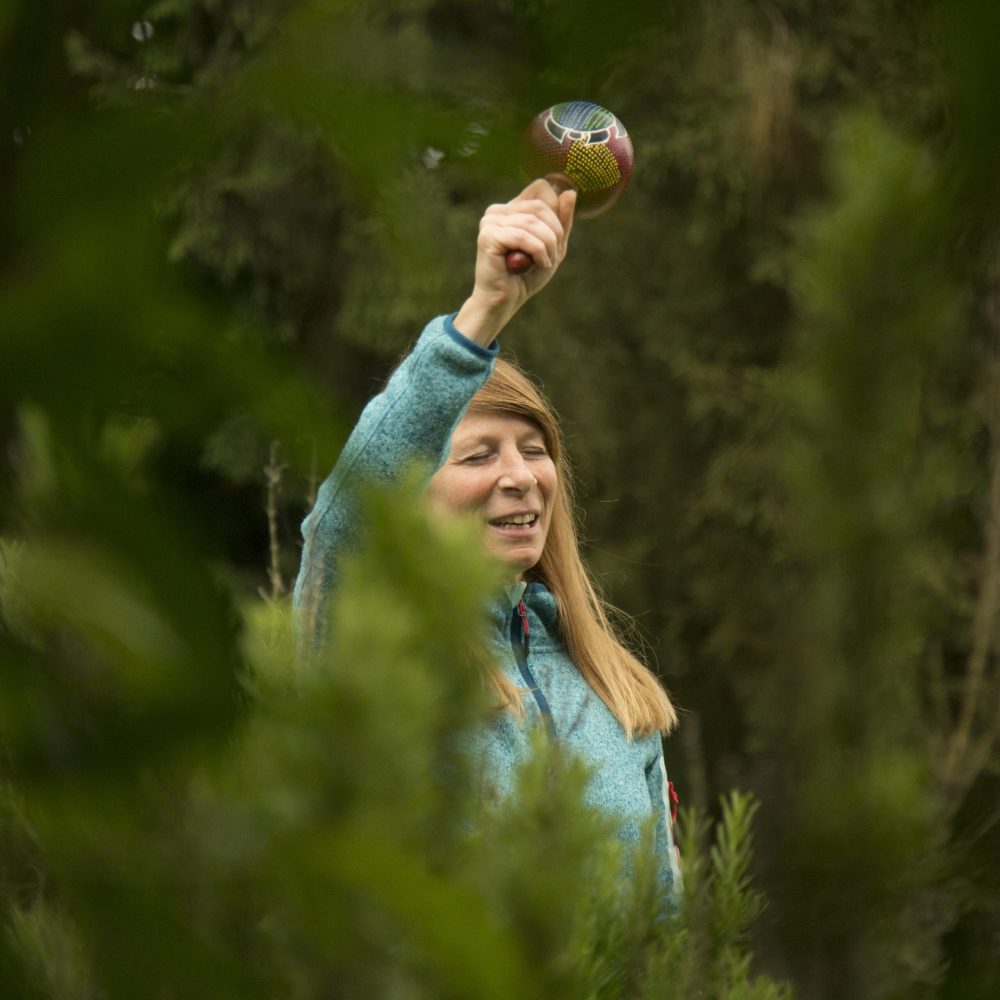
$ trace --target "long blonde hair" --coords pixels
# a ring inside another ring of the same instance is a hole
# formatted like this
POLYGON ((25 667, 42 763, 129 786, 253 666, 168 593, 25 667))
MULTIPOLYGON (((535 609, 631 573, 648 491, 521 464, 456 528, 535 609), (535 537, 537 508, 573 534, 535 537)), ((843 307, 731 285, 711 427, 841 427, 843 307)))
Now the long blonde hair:
MULTIPOLYGON (((556 415, 538 388, 517 366, 498 358, 492 376, 471 401, 468 411, 514 415, 530 420, 542 431, 559 479, 546 543, 540 561, 525 575, 544 584, 558 601, 561 636, 569 655, 585 680, 616 716, 630 736, 647 735, 655 731, 668 732, 677 722, 676 712, 667 693, 654 674, 625 647, 608 614, 613 610, 598 592, 582 560, 574 513, 574 484, 556 415)), ((522 691, 496 668, 489 676, 501 706, 522 713, 522 691)))

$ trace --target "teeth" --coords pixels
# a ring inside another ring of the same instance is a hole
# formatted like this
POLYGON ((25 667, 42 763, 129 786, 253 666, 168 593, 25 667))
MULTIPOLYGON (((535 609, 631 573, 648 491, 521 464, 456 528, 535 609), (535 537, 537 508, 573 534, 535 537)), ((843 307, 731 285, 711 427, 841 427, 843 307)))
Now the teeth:
POLYGON ((497 525, 523 525, 532 523, 535 519, 535 515, 531 514, 519 514, 504 518, 495 520, 490 523, 497 525))

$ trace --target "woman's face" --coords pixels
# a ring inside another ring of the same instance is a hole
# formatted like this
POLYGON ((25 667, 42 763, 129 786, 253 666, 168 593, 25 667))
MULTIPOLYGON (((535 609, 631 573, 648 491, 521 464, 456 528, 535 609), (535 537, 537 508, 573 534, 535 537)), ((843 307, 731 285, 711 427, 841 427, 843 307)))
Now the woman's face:
POLYGON ((471 515, 482 520, 486 549, 515 572, 515 580, 538 562, 545 546, 558 484, 557 473, 540 428, 529 420, 517 416, 474 412, 466 415, 453 434, 451 452, 444 464, 431 479, 427 493, 432 513, 445 516, 471 515))

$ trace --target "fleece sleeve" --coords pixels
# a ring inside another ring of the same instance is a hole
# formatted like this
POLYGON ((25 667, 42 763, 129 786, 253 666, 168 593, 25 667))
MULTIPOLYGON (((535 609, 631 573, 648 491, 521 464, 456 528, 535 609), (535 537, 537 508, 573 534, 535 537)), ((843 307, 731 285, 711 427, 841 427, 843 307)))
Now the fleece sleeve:
POLYGON ((312 648, 321 639, 323 611, 329 593, 335 587, 339 557, 356 543, 362 512, 359 508, 359 487, 368 482, 392 482, 413 461, 423 461, 431 471, 440 466, 447 454, 452 433, 465 412, 471 398, 490 376, 499 347, 496 342, 487 349, 467 339, 454 327, 452 316, 441 316, 429 323, 413 348, 394 373, 383 391, 368 403, 346 443, 332 471, 318 491, 316 504, 302 524, 304 547, 294 598, 297 640, 301 648, 312 648))
POLYGON ((661 746, 656 758, 645 770, 652 810, 656 818, 655 837, 655 848, 660 868, 662 881, 669 886, 671 910, 678 905, 683 890, 683 886, 678 849, 675 842, 673 825, 674 805, 671 794, 672 786, 668 779, 661 746))

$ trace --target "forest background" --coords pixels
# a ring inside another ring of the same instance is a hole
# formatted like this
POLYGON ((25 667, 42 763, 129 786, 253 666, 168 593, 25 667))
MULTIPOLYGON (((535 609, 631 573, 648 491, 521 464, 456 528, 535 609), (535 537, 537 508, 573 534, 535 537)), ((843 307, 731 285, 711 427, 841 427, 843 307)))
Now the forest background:
POLYGON ((997 241, 1000 17, 990 0, 732 0, 585 5, 549 0, 64 2, 0 5, 0 469, 0 703, 4 996, 609 996, 992 997, 1000 993, 1000 246, 997 241), (298 525, 354 416, 429 317, 457 308, 468 289, 476 224, 483 207, 517 192, 516 137, 534 112, 563 99, 591 99, 616 111, 633 134, 638 164, 630 190, 610 214, 579 225, 559 281, 526 308, 502 344, 543 382, 568 430, 589 557, 610 599, 636 619, 638 639, 684 712, 665 754, 684 803, 692 906, 666 936, 642 893, 613 905, 586 852, 601 821, 546 793, 547 753, 524 779, 523 802, 468 844, 462 780, 446 791, 434 780, 454 727, 476 704, 475 686, 434 666, 460 657, 491 575, 460 538, 439 537, 419 521, 412 495, 372 499, 371 543, 340 606, 330 672, 295 678, 287 641, 287 598, 300 556, 298 525))

